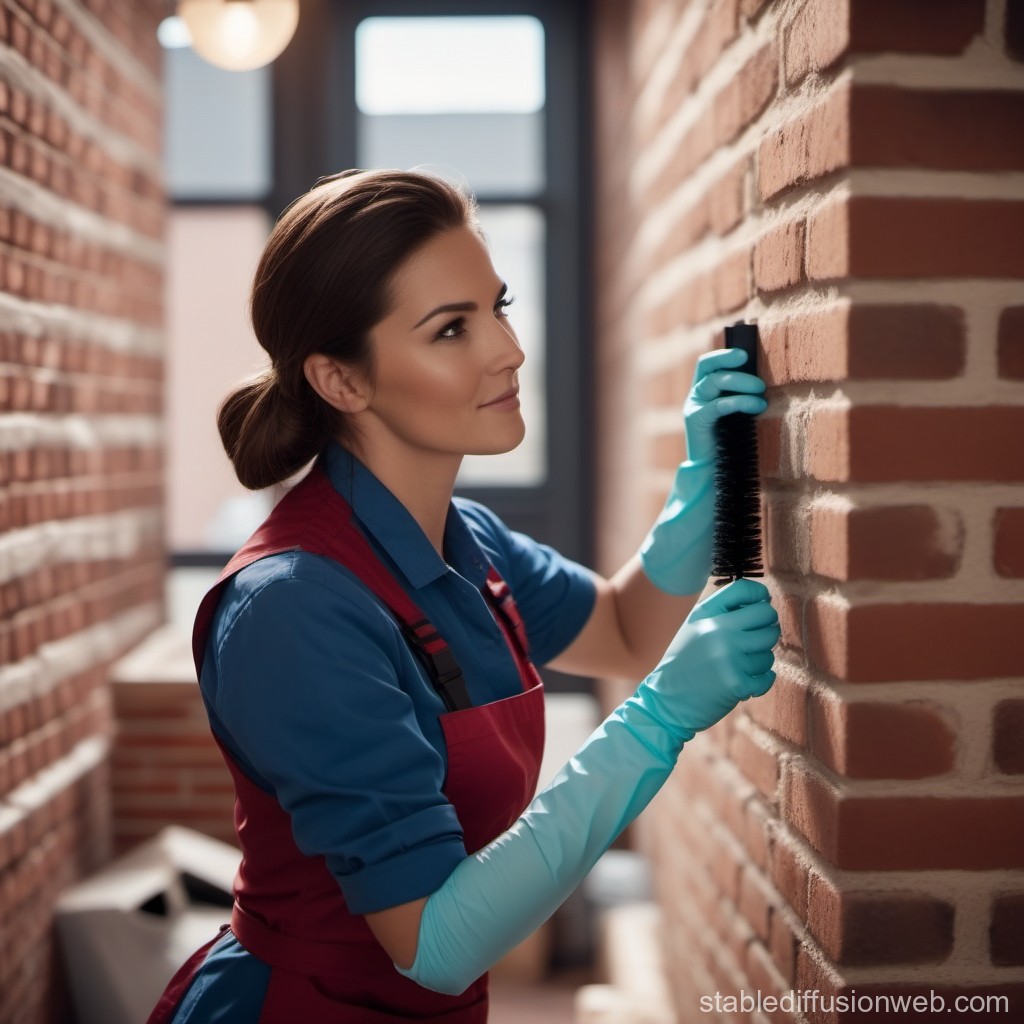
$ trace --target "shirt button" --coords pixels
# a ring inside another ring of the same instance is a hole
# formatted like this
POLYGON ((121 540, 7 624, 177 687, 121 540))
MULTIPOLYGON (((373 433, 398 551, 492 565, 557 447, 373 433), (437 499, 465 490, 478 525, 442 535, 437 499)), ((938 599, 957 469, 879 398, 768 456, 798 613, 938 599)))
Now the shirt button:
POLYGON ((472 560, 473 564, 478 568, 482 567, 482 563, 480 559, 474 556, 472 560))

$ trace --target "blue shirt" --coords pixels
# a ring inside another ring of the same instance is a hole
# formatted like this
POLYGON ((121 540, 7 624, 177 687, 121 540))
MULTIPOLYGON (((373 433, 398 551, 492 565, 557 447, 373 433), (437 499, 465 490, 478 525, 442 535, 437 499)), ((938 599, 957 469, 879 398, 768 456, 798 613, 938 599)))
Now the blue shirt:
MULTIPOLYGON (((438 717, 446 710, 395 621, 366 585, 334 560, 299 550, 264 558, 240 571, 226 587, 214 619, 201 676, 201 687, 215 732, 249 776, 278 799, 291 818, 294 837, 302 853, 324 856, 353 913, 370 913, 435 892, 465 854, 459 822, 443 791, 447 753, 438 717)), ((330 482, 353 508, 356 521, 403 589, 443 636, 461 668, 473 705, 485 704, 520 692, 523 683, 483 592, 489 562, 508 583, 525 624, 533 661, 544 665, 571 643, 591 614, 596 590, 590 571, 525 536, 511 531, 483 505, 456 498, 446 519, 443 560, 408 511, 387 488, 341 446, 332 443, 325 458, 330 482)))

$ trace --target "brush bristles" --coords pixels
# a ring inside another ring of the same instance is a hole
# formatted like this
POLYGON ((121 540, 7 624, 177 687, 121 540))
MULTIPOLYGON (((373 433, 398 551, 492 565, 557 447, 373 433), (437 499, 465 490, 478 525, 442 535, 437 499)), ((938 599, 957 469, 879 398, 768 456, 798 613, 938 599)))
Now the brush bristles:
POLYGON ((721 418, 716 425, 717 452, 715 482, 716 489, 715 522, 712 574, 720 584, 736 578, 763 576, 761 549, 761 523, 757 437, 755 417, 742 413, 734 413, 721 418))

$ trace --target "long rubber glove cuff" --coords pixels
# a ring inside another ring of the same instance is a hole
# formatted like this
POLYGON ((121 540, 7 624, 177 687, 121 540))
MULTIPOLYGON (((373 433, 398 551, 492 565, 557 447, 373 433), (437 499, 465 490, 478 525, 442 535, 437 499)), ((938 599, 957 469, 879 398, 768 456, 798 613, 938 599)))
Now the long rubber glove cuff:
POLYGON ((571 893, 623 829, 641 812, 669 776, 684 742, 695 733, 681 727, 669 727, 657 713, 660 695, 645 683, 600 725, 548 786, 538 794, 515 824, 493 842, 461 862, 425 905, 420 926, 417 955, 411 968, 399 972, 431 990, 457 995, 546 920, 571 893))
POLYGON ((663 592, 675 595, 697 594, 703 590, 711 570, 713 542, 715 493, 714 480, 715 460, 713 456, 697 462, 685 461, 678 467, 673 484, 662 510, 640 548, 640 559, 645 574, 663 592))

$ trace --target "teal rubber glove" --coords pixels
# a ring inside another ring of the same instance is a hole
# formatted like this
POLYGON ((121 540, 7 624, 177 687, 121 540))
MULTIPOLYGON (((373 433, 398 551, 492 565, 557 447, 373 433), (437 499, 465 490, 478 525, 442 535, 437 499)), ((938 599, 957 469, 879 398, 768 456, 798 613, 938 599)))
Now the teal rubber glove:
POLYGON ((745 578, 729 584, 695 606, 659 664, 630 697, 605 720, 509 830, 458 865, 441 887, 426 901, 420 926, 416 959, 402 974, 433 990, 456 995, 537 928, 566 899, 617 836, 649 802, 669 776, 684 742, 728 713, 739 701, 766 692, 774 680, 772 648, 779 638, 778 620, 763 584, 745 578))
POLYGON ((762 395, 766 386, 758 376, 737 370, 747 359, 741 349, 730 348, 707 353, 698 359, 691 388, 683 409, 688 459, 680 465, 663 508, 640 548, 640 558, 645 574, 661 591, 676 595, 700 593, 711 570, 714 524, 715 423, 723 416, 736 412, 758 415, 768 407, 762 395))

